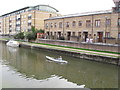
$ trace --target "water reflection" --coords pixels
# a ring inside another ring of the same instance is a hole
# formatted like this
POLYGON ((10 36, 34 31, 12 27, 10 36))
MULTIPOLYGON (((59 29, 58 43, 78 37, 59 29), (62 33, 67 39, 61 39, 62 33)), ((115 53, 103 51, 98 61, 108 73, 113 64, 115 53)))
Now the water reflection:
MULTIPOLYGON (((68 61, 70 63, 66 64, 60 64, 52 62, 48 62, 45 57, 46 55, 49 56, 54 57, 56 58, 60 56, 60 54, 52 52, 48 52, 43 50, 34 50, 26 48, 12 48, 6 47, 3 43, 2 52, 2 57, 3 65, 7 65, 6 68, 10 67, 9 68, 9 69, 15 71, 18 76, 21 76, 26 78, 26 80, 29 79, 34 82, 34 80, 32 79, 38 80, 40 81, 38 86, 41 85, 40 87, 44 87, 45 84, 47 86, 45 87, 50 87, 51 84, 51 87, 71 87, 69 86, 76 87, 80 87, 77 85, 81 85, 85 84, 87 88, 117 88, 118 86, 118 74, 117 69, 118 67, 116 66, 105 64, 94 62, 89 61, 75 58, 62 55, 63 59, 68 61), (50 82, 47 82, 48 81, 50 82), (41 83, 42 82, 44 83, 41 83)), ((8 78, 9 76, 4 77, 3 79, 8 78)), ((4 73, 6 71, 3 71, 3 75, 4 73)), ((22 82, 25 82, 23 81, 19 80, 22 82)), ((10 77, 11 79, 13 76, 10 77)), ((8 74, 7 71, 6 73, 8 74)), ((26 85, 27 87, 27 84, 26 85)))

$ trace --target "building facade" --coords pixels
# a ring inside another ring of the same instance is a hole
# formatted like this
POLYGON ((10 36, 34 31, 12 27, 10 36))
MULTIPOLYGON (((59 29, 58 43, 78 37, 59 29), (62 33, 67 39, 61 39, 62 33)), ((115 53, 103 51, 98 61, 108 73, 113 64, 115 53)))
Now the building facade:
POLYGON ((44 19, 46 19, 52 17, 58 16, 61 14, 58 14, 58 10, 57 10, 54 8, 50 6, 46 5, 38 5, 36 6, 26 7, 12 12, 5 14, 1 16, 0 17, 0 35, 11 35, 15 34, 19 32, 26 32, 31 31, 31 26, 33 26, 37 29, 44 29, 44 19))
POLYGON ((120 7, 120 0, 118 5, 118 2, 116 6, 111 10, 100 11, 92 12, 82 13, 78 14, 74 14, 63 16, 56 17, 50 18, 45 20, 45 28, 46 38, 59 39, 63 38, 67 40, 77 41, 84 42, 89 41, 96 42, 113 43, 118 43, 118 39, 120 39, 120 9, 117 7, 120 7))

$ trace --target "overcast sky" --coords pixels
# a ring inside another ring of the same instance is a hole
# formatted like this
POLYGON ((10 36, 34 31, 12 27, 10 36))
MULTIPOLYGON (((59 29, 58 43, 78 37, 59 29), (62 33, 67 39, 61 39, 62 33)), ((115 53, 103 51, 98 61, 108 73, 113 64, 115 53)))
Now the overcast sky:
POLYGON ((58 11, 59 9, 59 13, 64 15, 69 14, 79 13, 84 12, 95 11, 104 10, 108 10, 112 8, 113 6, 114 8, 114 5, 113 0, 1 0, 0 7, 0 15, 2 15, 6 13, 13 12, 11 11, 17 10, 24 7, 28 6, 32 6, 42 4, 49 5, 57 9, 58 11))

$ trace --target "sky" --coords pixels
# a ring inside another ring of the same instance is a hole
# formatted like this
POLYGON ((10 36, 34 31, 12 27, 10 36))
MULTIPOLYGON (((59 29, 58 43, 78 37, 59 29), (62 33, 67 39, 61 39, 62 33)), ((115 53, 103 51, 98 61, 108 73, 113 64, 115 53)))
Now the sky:
POLYGON ((113 6, 114 8, 114 5, 113 0, 2 0, 2 2, 0 4, 0 15, 1 15, 17 10, 27 6, 33 6, 41 4, 49 5, 57 9, 58 11, 59 9, 59 13, 63 15, 78 13, 87 12, 95 11, 104 10, 110 10, 113 6))

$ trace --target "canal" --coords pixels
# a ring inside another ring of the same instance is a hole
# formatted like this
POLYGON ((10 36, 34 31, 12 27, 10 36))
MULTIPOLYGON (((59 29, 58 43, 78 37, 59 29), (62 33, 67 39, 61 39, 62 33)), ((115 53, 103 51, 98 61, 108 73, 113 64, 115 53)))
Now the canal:
POLYGON ((48 51, 42 50, 33 49, 27 48, 21 48, 23 47, 17 48, 7 47, 4 42, 0 42, 0 57, 2 54, 2 58, 0 60, 0 66, 2 66, 2 88, 78 88, 82 86, 80 85, 85 85, 85 88, 117 88, 118 86, 118 66, 113 65, 109 64, 105 64, 97 62, 90 61, 82 59, 70 57, 71 56, 66 56, 62 54, 48 51), (47 61, 49 60, 46 60, 45 56, 49 56, 57 58, 57 57, 62 56, 64 60, 68 61, 68 64, 63 64, 47 61))

